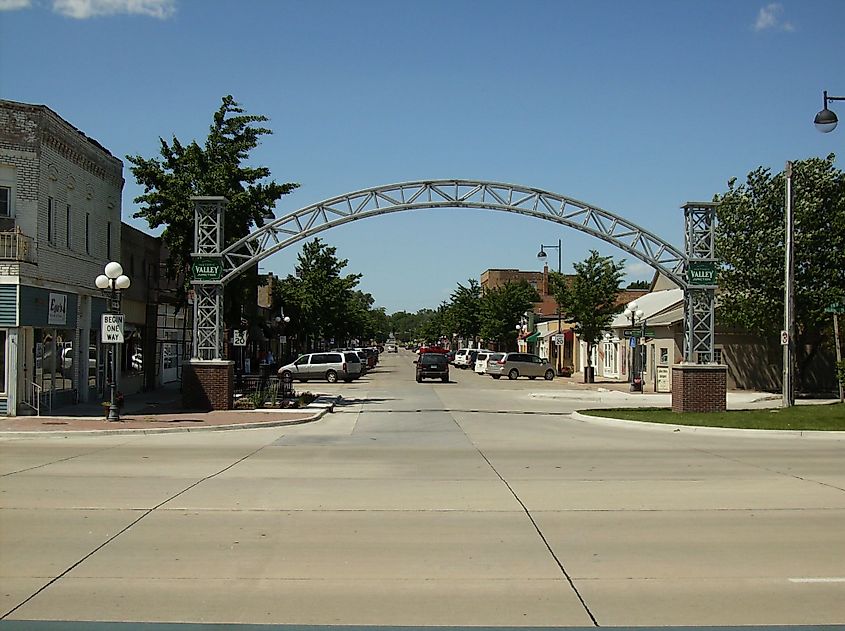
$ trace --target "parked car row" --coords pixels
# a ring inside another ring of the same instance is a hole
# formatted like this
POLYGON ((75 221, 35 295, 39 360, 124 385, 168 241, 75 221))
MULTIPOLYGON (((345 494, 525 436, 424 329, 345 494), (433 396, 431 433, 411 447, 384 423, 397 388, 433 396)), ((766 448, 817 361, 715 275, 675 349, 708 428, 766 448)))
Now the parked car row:
POLYGON ((502 353, 483 349, 460 349, 455 353, 454 366, 463 369, 470 367, 477 373, 482 375, 489 374, 495 379, 500 379, 504 374, 511 380, 523 376, 533 379, 542 377, 549 381, 555 378, 555 371, 553 365, 544 358, 534 354, 515 352, 502 353))
POLYGON ((358 349, 333 349, 332 351, 303 354, 293 362, 279 368, 278 373, 281 378, 306 382, 310 379, 324 380, 332 384, 339 380, 350 382, 362 376, 377 365, 379 352, 376 348, 360 348, 358 349))

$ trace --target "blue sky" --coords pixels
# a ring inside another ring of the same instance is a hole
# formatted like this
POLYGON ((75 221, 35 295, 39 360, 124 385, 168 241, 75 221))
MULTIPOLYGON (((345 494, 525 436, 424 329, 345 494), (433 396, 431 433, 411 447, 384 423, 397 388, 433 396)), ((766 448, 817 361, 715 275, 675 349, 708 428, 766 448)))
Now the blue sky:
MULTIPOLYGON (((46 105, 122 159, 126 154, 157 155, 159 136, 202 140, 222 95, 231 94, 251 113, 267 115, 274 132, 253 155, 253 163, 267 165, 278 182, 297 181, 302 187, 278 203, 277 216, 330 197, 376 185, 430 178, 470 178, 528 185, 574 197, 623 216, 683 248, 681 205, 688 200, 707 200, 761 164, 780 172, 786 161, 836 153, 843 169, 845 127, 820 135, 811 120, 822 105, 822 90, 845 96, 845 3, 840 0, 591 2, 231 0, 0 0, 0 97, 46 105)), ((458 209, 411 211, 357 221, 321 234, 349 263, 347 270, 365 275, 360 286, 390 312, 438 306, 461 283, 489 268, 542 269, 536 255, 540 244, 563 240, 564 272, 594 249, 626 260, 630 280, 651 279, 650 268, 604 242, 546 221, 501 212, 458 209)), ((124 220, 149 232, 145 223, 131 218, 140 189, 126 168, 123 201, 124 220)), ((265 259, 260 269, 284 275, 292 272, 299 246, 265 259)), ((845 119, 845 101, 832 106, 845 119)))

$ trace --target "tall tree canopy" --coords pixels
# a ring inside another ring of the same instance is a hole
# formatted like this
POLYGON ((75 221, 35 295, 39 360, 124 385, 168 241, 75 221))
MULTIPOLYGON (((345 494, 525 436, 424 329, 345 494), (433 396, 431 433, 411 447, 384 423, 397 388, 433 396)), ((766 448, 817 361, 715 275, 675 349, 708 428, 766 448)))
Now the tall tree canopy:
POLYGON ((526 281, 522 280, 517 282, 510 282, 498 287, 486 290, 483 295, 481 302, 481 313, 480 332, 482 337, 488 340, 494 340, 505 348, 513 346, 517 336, 516 326, 525 312, 531 310, 534 304, 540 300, 537 290, 526 281))
POLYGON ((609 327, 614 315, 623 309, 616 302, 623 276, 624 261, 614 262, 611 256, 606 257, 593 250, 585 260, 574 264, 575 274, 569 282, 563 275, 550 271, 549 280, 550 287, 561 309, 561 315, 566 322, 574 324, 573 330, 587 345, 587 355, 588 366, 591 359, 593 346, 601 339, 604 331, 609 327))
POLYGON ((451 317, 451 323, 454 330, 450 333, 457 333, 460 338, 473 339, 479 336, 481 325, 480 321, 481 315, 481 290, 478 282, 474 279, 468 279, 468 286, 458 285, 457 289, 451 294, 449 306, 451 317))
POLYGON ((279 198, 298 187, 296 183, 279 184, 274 181, 261 182, 270 176, 270 168, 243 166, 263 135, 273 133, 270 129, 257 125, 268 120, 265 116, 247 114, 229 94, 222 98, 221 105, 215 114, 203 147, 194 140, 186 145, 174 135, 170 143, 160 137, 160 158, 145 158, 138 155, 125 157, 132 165, 131 170, 138 183, 144 187, 144 193, 133 200, 143 206, 133 217, 145 219, 151 228, 166 226, 161 237, 170 251, 167 269, 168 279, 183 279, 182 295, 187 287, 193 247, 194 205, 190 200, 190 196, 225 196, 228 200, 225 222, 225 238, 228 245, 248 234, 252 225, 263 225, 263 219, 272 209, 279 198))
MULTIPOLYGON (((728 181, 728 190, 714 199, 718 202, 716 236, 717 253, 722 262, 719 279, 720 291, 718 317, 724 322, 748 329, 774 342, 783 326, 785 234, 785 173, 772 174, 769 169, 760 167, 748 174, 745 183, 738 184, 735 178, 728 181)), ((793 192, 795 273, 794 291, 799 380, 802 366, 830 338, 830 315, 825 313, 826 306, 845 301, 845 174, 834 167, 835 156, 831 154, 824 159, 815 158, 794 162, 793 167, 793 192)))
POLYGON ((297 331, 300 342, 307 340, 333 340, 339 345, 366 326, 366 312, 372 305, 372 296, 355 290, 362 275, 358 274, 340 275, 349 262, 337 258, 336 249, 316 238, 303 246, 295 270, 296 274, 287 276, 274 289, 274 304, 281 304, 292 319, 292 329, 297 331))

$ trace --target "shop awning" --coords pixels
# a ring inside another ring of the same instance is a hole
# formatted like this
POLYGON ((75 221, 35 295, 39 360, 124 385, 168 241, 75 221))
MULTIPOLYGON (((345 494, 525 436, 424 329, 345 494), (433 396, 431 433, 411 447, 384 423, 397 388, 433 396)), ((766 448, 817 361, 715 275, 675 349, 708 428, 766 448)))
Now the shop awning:
POLYGON ((532 343, 537 342, 540 337, 540 335, 539 331, 536 331, 523 340, 527 343, 532 343))

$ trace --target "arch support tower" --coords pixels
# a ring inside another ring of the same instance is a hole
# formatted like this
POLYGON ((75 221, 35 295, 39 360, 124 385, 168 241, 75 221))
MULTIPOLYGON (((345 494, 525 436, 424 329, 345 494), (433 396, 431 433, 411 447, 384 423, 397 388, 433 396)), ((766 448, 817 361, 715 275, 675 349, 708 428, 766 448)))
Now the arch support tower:
POLYGON ((715 318, 715 291, 717 287, 717 262, 715 248, 715 234, 716 204, 711 202, 688 202, 683 206, 685 223, 686 281, 684 288, 684 336, 683 363, 673 366, 672 385, 672 410, 678 412, 699 412, 722 411, 726 409, 727 366, 714 364, 715 318))
POLYGON ((194 251, 192 255, 192 284, 194 292, 192 358, 183 371, 183 403, 188 407, 219 409, 231 409, 233 404, 234 376, 234 362, 225 360, 224 345, 222 254, 224 243, 225 210, 227 201, 225 197, 191 197, 195 204, 194 217, 194 251))

